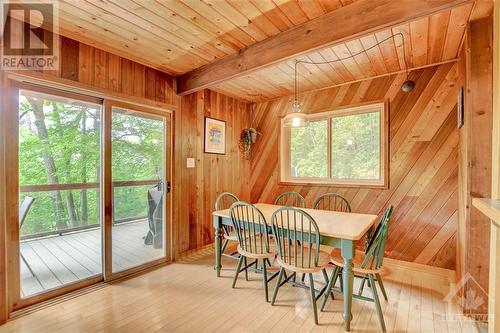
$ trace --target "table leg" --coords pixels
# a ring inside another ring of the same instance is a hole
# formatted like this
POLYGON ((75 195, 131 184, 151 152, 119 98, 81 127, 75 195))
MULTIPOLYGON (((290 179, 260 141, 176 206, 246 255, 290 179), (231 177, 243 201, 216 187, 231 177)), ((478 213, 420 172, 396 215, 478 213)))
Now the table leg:
POLYGON ((350 323, 352 318, 351 307, 352 309, 353 286, 354 275, 353 272, 354 245, 354 243, 352 240, 342 240, 341 243, 342 256, 344 260, 343 279, 343 293, 344 311, 343 315, 344 321, 344 327, 346 331, 350 331, 350 323))
POLYGON ((222 223, 222 218, 217 216, 214 216, 215 238, 215 262, 216 276, 220 278, 220 272, 222 267, 221 262, 221 245, 222 223))

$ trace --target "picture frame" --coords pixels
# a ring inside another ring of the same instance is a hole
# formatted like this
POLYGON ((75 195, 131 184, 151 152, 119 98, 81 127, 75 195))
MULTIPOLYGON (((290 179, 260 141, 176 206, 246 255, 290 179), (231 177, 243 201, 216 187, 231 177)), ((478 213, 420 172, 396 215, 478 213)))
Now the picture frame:
POLYGON ((215 118, 205 117, 204 148, 204 153, 224 155, 226 154, 226 122, 215 118))
POLYGON ((460 87, 457 99, 457 128, 459 129, 463 126, 464 122, 464 88, 462 87, 460 87))

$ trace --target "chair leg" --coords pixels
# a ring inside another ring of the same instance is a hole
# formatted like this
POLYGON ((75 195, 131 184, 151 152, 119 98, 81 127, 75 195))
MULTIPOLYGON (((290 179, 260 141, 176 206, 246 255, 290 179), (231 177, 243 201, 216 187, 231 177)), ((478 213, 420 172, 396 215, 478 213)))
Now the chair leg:
POLYGON ((364 276, 360 286, 358 293, 358 295, 362 295, 364 288, 366 280, 366 276, 365 278, 364 276))
POLYGON ((381 290, 384 297, 385 301, 388 301, 388 299, 384 285, 381 277, 379 273, 376 273, 376 277, 381 290))
POLYGON ((268 287, 268 279, 267 275, 266 260, 263 260, 263 278, 264 284, 265 296, 266 302, 269 302, 268 287))
MULTIPOLYGON (((322 271, 324 279, 325 279, 325 284, 328 285, 329 281, 328 276, 326 270, 327 269, 323 269, 322 271)), ((334 296, 333 293, 330 293, 330 294, 332 298, 332 300, 334 300, 334 296)))
POLYGON ((320 310, 323 311, 325 306, 328 299, 328 296, 331 292, 337 278, 339 270, 339 266, 335 266, 334 270, 332 271, 332 275, 328 283, 327 288, 326 288, 324 297, 320 310))
MULTIPOLYGON (((248 276, 248 269, 245 269, 245 277, 246 281, 249 281, 248 276)), ((242 257, 245 258, 242 260, 244 260, 243 262, 246 268, 247 264, 247 259, 246 257, 242 257)))
POLYGON ((305 279, 305 275, 303 272, 301 279, 301 283, 304 283, 305 279))
MULTIPOLYGON (((232 286, 232 288, 235 288, 236 282, 238 278, 238 276, 240 272, 241 266, 244 260, 246 260, 246 256, 245 258, 242 254, 238 260, 238 262, 235 275, 234 278, 232 286)), ((245 271, 246 273, 246 270, 245 271)))
POLYGON ((311 299, 313 310, 315 322, 316 325, 318 325, 318 319, 317 308, 315 292, 314 286, 314 282, 312 273, 309 273, 310 287, 311 299))
POLYGON ((224 239, 221 249, 221 253, 224 253, 229 241, 226 239, 224 239))
POLYGON ((328 284, 329 281, 328 278, 327 274, 326 269, 322 269, 322 273, 326 284, 328 284))
POLYGON ((278 290, 280 287, 280 286, 284 271, 285 271, 284 268, 281 267, 279 272, 275 288, 273 294, 271 302, 271 305, 274 305, 275 301, 277 296, 278 290))
POLYGON ((272 264, 269 259, 270 258, 267 258, 265 259, 268 265, 269 268, 270 266, 271 268, 272 264))
POLYGON ((386 332, 386 328, 380 303, 376 286, 374 282, 373 274, 368 274, 368 276, 370 283, 373 296, 378 315, 381 327, 383 332, 386 332))

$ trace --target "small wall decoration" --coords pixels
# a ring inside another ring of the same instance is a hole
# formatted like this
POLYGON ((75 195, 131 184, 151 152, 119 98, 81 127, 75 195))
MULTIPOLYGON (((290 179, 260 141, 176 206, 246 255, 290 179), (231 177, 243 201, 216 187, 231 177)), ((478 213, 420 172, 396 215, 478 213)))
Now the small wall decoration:
POLYGON ((257 135, 261 134, 254 128, 245 128, 240 134, 239 146, 240 152, 242 152, 245 158, 248 160, 251 158, 252 145, 256 142, 257 138, 257 135))
POLYGON ((221 120, 205 117, 205 145, 204 149, 205 153, 222 154, 226 154, 226 122, 221 120))
POLYGON ((457 102, 457 128, 461 128, 463 126, 464 122, 464 89, 462 86, 459 91, 457 102))

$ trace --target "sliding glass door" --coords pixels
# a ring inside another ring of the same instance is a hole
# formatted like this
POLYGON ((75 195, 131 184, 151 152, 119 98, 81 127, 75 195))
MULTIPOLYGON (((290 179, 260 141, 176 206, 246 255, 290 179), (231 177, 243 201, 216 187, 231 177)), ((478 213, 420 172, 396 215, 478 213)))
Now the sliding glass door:
POLYGON ((112 106, 112 113, 111 148, 113 210, 112 231, 112 272, 118 272, 150 262, 165 257, 164 233, 165 229, 165 196, 167 188, 166 178, 165 155, 166 121, 165 117, 149 114, 126 108, 112 106))
POLYGON ((170 233, 169 225, 170 125, 170 114, 161 110, 145 108, 26 83, 13 82, 11 89, 12 112, 6 116, 5 130, 13 140, 7 142, 6 173, 13 176, 6 179, 7 198, 8 274, 10 310, 14 310, 102 281, 109 281, 163 262, 168 261, 170 233))
POLYGON ((102 274, 101 211, 100 199, 101 149, 101 105, 100 100, 71 94, 60 94, 44 89, 38 90, 20 89, 18 96, 18 129, 19 227, 19 250, 20 296, 26 298, 67 286, 102 274))

